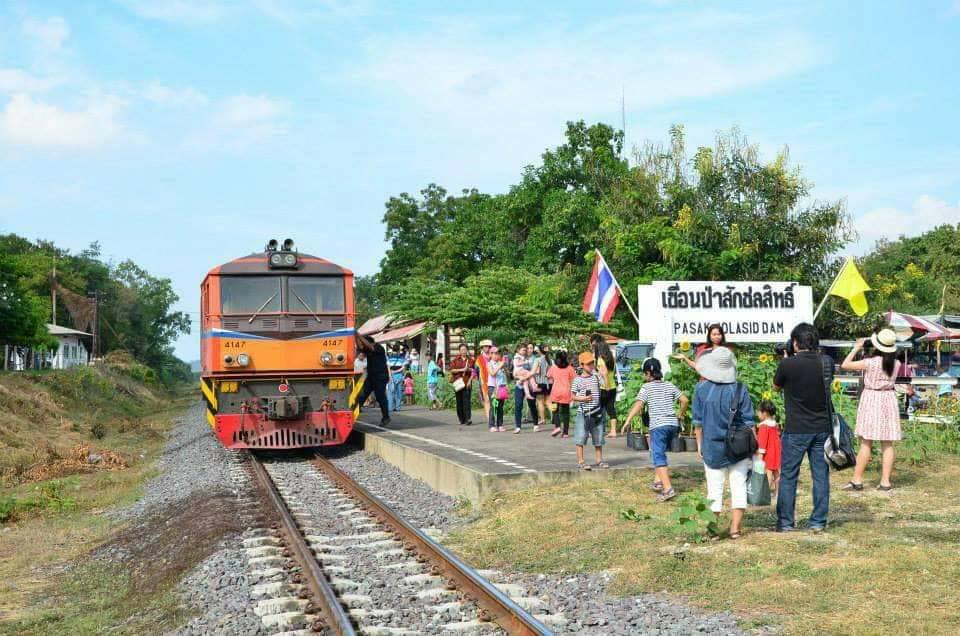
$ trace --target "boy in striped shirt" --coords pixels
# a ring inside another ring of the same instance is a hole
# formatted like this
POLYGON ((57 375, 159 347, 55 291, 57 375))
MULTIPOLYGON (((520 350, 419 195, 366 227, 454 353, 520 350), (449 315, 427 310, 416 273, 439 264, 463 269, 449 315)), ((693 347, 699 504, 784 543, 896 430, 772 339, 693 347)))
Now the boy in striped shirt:
POLYGON ((628 430, 632 419, 642 412, 644 405, 647 405, 650 423, 649 429, 651 457, 655 468, 655 478, 653 489, 658 492, 657 501, 663 502, 673 498, 676 494, 670 479, 666 452, 679 433, 679 420, 685 416, 690 400, 671 383, 663 380, 660 361, 654 358, 649 358, 643 362, 642 370, 646 381, 639 391, 634 404, 627 416, 624 428, 628 430), (679 400, 680 405, 679 412, 675 413, 675 403, 679 400))
POLYGON ((573 381, 571 387, 571 399, 578 404, 574 436, 578 465, 581 470, 591 470, 591 466, 585 463, 584 448, 589 438, 594 442, 596 462, 594 468, 605 469, 610 465, 603 461, 602 452, 605 430, 604 412, 600 407, 600 379, 595 370, 595 359, 592 352, 583 352, 579 354, 580 372, 573 381))

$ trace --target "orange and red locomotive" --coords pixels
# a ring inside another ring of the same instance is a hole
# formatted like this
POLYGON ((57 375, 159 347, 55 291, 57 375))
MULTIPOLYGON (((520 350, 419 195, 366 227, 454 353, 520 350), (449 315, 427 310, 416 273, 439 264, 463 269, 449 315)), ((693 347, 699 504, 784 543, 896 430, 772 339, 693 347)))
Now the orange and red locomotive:
POLYGON ((206 418, 221 442, 228 448, 292 448, 334 445, 346 442, 358 413, 353 405, 362 387, 362 376, 354 374, 355 340, 355 320, 352 272, 324 259, 297 252, 290 238, 281 245, 271 239, 264 251, 233 260, 209 271, 201 286, 201 389, 206 407, 206 418))

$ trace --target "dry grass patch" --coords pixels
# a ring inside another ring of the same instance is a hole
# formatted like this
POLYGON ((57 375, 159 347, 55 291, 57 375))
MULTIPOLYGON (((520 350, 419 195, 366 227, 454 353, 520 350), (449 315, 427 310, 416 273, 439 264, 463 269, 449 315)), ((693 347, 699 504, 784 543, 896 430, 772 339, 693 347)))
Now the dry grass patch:
POLYGON ((0 489, 0 499, 25 501, 41 498, 44 491, 56 490, 56 497, 70 504, 34 506, 18 511, 15 521, 4 524, 0 537, 0 633, 99 633, 136 615, 131 627, 143 620, 163 624, 165 620, 178 615, 177 600, 171 595, 160 595, 149 603, 127 594, 135 582, 125 568, 89 563, 89 551, 109 540, 116 525, 102 513, 110 507, 129 503, 140 497, 144 480, 155 474, 154 461, 163 449, 164 432, 188 403, 184 400, 172 400, 163 411, 142 419, 143 426, 125 431, 115 427, 101 442, 117 450, 116 456, 88 447, 51 462, 40 461, 33 466, 37 471, 50 470, 62 475, 61 469, 74 474, 64 479, 31 481, 0 489), (86 460, 90 452, 100 452, 102 467, 90 468, 86 460), (129 464, 121 469, 120 461, 129 464))
MULTIPOLYGON (((647 475, 631 480, 599 482, 585 481, 500 495, 488 502, 480 519, 449 537, 450 545, 477 566, 511 568, 533 572, 616 571, 614 590, 619 593, 667 592, 709 609, 732 610, 742 617, 744 626, 773 625, 789 633, 960 633, 960 489, 960 458, 945 455, 926 467, 900 466, 895 474, 896 490, 889 494, 868 490, 858 493, 840 492, 850 473, 834 474, 829 531, 821 536, 802 531, 785 534, 773 533, 773 508, 750 509, 745 522, 746 534, 739 540, 689 544, 689 538, 670 515, 677 503, 655 504, 647 475), (635 508, 641 521, 621 520, 620 509, 635 508)), ((680 492, 706 490, 700 473, 681 473, 675 481, 680 492)), ((801 477, 797 519, 805 520, 811 506, 808 474, 801 477)), ((878 476, 868 472, 868 484, 878 476)))

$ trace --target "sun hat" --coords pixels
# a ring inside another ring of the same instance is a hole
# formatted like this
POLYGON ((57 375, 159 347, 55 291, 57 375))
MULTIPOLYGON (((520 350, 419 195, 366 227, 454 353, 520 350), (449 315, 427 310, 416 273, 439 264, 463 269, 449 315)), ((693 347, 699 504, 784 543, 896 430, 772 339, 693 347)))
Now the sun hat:
POLYGON ((479 346, 481 347, 488 346, 492 347, 494 345, 493 344, 492 340, 488 339, 484 339, 480 341, 479 346))
POLYGON ((890 329, 885 328, 876 333, 872 334, 870 339, 874 347, 879 351, 887 353, 891 353, 897 350, 896 344, 897 340, 896 334, 890 329))
POLYGON ((490 353, 499 353, 499 348, 495 346, 492 346, 489 352, 490 353))
POLYGON ((579 354, 578 359, 580 364, 582 365, 595 362, 595 358, 593 353, 589 351, 584 351, 579 354))
POLYGON ((698 373, 707 380, 721 384, 727 384, 736 382, 736 360, 732 352, 727 347, 718 347, 701 355, 696 364, 698 373))

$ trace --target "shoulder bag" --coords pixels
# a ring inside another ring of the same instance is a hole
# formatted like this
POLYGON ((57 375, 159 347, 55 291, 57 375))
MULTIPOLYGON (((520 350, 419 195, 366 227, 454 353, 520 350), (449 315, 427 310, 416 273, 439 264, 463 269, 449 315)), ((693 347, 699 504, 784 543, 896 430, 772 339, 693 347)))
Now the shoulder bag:
POLYGON ((733 401, 730 412, 725 440, 725 447, 727 458, 734 463, 752 456, 756 451, 758 447, 756 436, 752 426, 734 426, 734 422, 739 411, 740 396, 745 389, 739 381, 736 385, 733 401))
POLYGON ((853 436, 851 430, 842 416, 834 410, 830 385, 830 378, 831 374, 826 362, 821 354, 820 362, 822 370, 825 399, 831 426, 830 436, 824 443, 824 456, 829 466, 835 470, 842 470, 856 466, 856 457, 853 447, 853 436))

